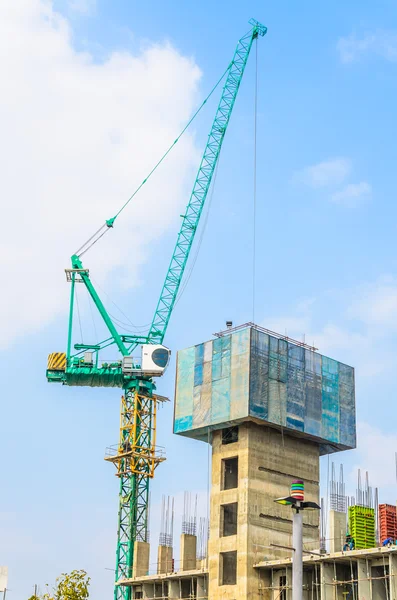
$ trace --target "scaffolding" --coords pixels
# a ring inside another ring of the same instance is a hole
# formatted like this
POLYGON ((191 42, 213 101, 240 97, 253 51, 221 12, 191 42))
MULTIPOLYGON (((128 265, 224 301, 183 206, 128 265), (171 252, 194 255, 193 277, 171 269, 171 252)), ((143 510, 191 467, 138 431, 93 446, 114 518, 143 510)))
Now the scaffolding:
MULTIPOLYGON (((323 556, 313 555, 304 558, 303 593, 304 600, 361 600, 397 600, 397 547, 390 548, 376 548, 346 552, 340 552, 323 556)), ((258 593, 260 598, 271 600, 289 600, 292 593, 292 559, 287 559, 283 561, 271 561, 260 563, 255 566, 258 576, 258 593)))

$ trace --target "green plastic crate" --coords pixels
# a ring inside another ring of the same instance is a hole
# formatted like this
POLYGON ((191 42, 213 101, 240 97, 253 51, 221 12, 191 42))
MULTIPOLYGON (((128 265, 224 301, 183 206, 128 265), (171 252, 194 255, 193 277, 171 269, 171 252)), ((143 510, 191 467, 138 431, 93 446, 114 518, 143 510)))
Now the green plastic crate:
POLYGON ((371 508, 360 506, 350 506, 348 511, 349 523, 349 531, 354 540, 356 549, 364 549, 374 547, 376 546, 375 525, 375 511, 371 508))

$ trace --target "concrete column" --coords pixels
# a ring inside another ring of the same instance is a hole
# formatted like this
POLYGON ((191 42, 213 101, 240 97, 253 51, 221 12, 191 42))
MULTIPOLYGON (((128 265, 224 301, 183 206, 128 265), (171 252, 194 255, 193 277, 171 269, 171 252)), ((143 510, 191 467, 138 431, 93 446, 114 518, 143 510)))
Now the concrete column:
POLYGON ((335 600, 334 572, 333 565, 322 562, 321 565, 321 569, 320 573, 321 583, 320 587, 321 591, 321 600, 335 600))
POLYGON ((146 599, 152 599, 154 596, 154 584, 150 583, 143 583, 142 587, 143 593, 143 598, 146 599))
POLYGON ((330 553, 342 551, 345 539, 346 533, 346 514, 342 512, 331 510, 329 513, 329 527, 330 549, 330 553))
POLYGON ((158 549, 157 573, 157 574, 161 574, 168 573, 172 572, 172 547, 165 546, 159 544, 158 549))
POLYGON ((260 570, 258 573, 258 589, 260 600, 273 600, 273 591, 271 588, 273 584, 272 581, 272 569, 266 570, 260 570))
POLYGON ((286 596, 287 600, 292 600, 292 567, 287 567, 285 571, 286 573, 287 592, 286 596))
POLYGON ((150 544, 146 542, 135 541, 134 546, 134 560, 132 574, 132 578, 144 576, 149 574, 149 566, 150 548, 150 544))
POLYGON ((199 577, 201 576, 197 577, 197 600, 208 600, 208 586, 206 577, 199 577))
POLYGON ((386 591, 385 584, 383 580, 379 580, 375 579, 372 582, 372 600, 386 600, 387 596, 386 595, 386 591))
MULTIPOLYGON (((371 600, 370 570, 370 567, 366 559, 357 559, 358 595, 360 600, 371 600)), ((389 600, 397 600, 391 598, 389 600)))
POLYGON ((181 534, 180 543, 180 570, 183 571, 196 570, 196 560, 197 538, 195 535, 185 534, 181 534))
POLYGON ((390 582, 390 600, 397 600, 397 555, 392 552, 389 556, 389 568, 390 578, 389 576, 390 582))
POLYGON ((303 593, 302 591, 303 600, 311 600, 312 595, 311 594, 313 579, 313 571, 304 571, 303 574, 303 593))
POLYGON ((172 600, 179 599, 180 597, 180 591, 179 580, 170 580, 169 583, 169 599, 172 600))

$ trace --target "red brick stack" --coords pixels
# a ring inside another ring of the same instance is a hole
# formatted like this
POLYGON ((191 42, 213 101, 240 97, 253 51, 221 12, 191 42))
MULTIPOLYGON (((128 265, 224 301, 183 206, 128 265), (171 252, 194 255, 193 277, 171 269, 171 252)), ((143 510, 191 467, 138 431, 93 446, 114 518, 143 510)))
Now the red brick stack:
POLYGON ((378 509, 379 521, 379 535, 381 544, 387 538, 397 539, 397 516, 396 505, 380 504, 378 509))

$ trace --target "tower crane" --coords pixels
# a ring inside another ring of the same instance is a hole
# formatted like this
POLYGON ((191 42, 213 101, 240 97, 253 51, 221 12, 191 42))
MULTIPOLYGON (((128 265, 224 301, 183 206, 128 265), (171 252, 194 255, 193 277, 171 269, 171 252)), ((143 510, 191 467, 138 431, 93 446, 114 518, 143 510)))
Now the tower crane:
POLYGON ((156 387, 154 378, 163 374, 169 362, 170 350, 164 346, 163 342, 214 173, 217 162, 253 42, 257 38, 266 34, 267 28, 255 20, 250 19, 251 29, 238 42, 233 57, 225 73, 225 82, 191 194, 184 214, 174 250, 150 327, 147 335, 132 335, 119 332, 99 296, 91 280, 89 270, 82 264, 82 256, 112 227, 121 210, 104 224, 71 258, 71 267, 65 269, 67 281, 71 283, 69 320, 66 352, 55 352, 49 355, 46 374, 48 382, 58 382, 69 386, 120 387, 124 392, 121 401, 119 444, 104 458, 115 464, 120 483, 114 600, 131 600, 131 587, 122 585, 123 581, 132 577, 132 568, 134 560, 134 544, 138 541, 148 542, 148 516, 149 482, 154 475, 155 468, 165 459, 156 449, 156 414, 158 405, 166 399, 155 393, 156 387), (109 333, 109 337, 101 342, 90 344, 78 343, 72 344, 76 284, 84 284, 109 333), (114 362, 100 362, 100 352, 109 347, 115 347, 119 356, 114 362), (142 351, 140 361, 136 363, 132 354, 139 345, 142 351))

